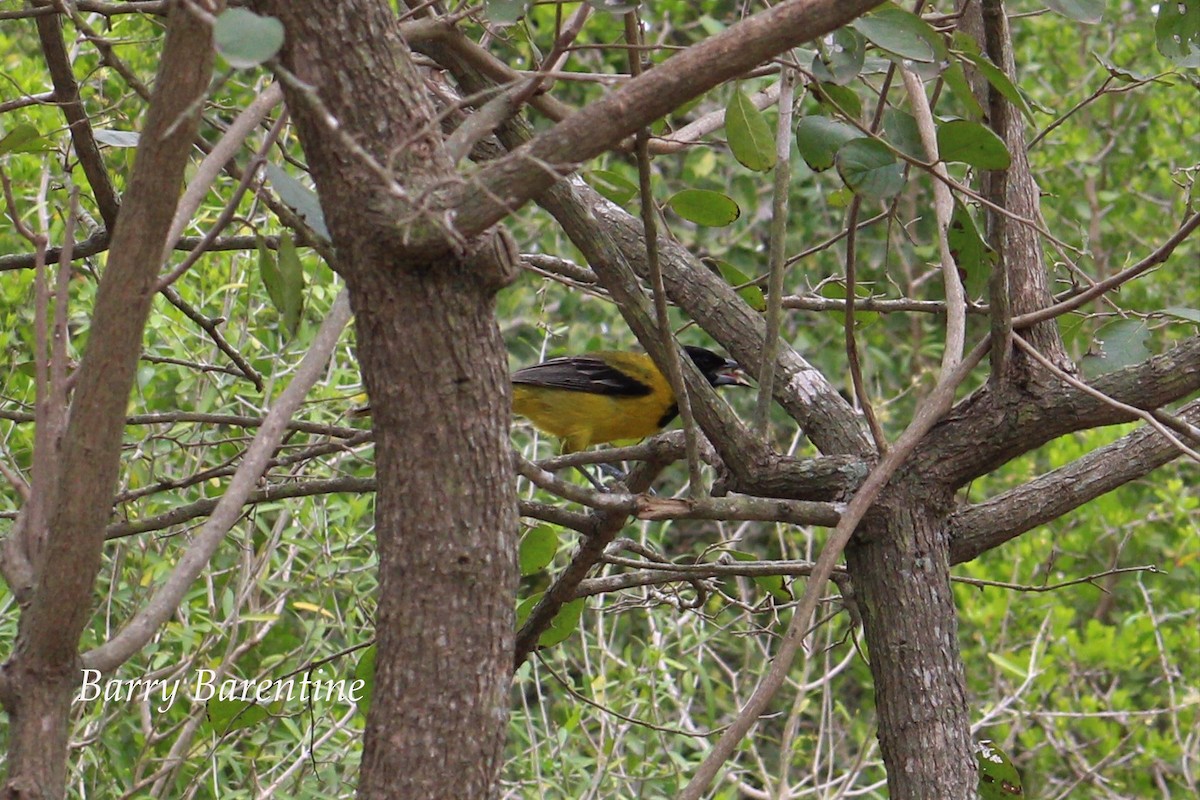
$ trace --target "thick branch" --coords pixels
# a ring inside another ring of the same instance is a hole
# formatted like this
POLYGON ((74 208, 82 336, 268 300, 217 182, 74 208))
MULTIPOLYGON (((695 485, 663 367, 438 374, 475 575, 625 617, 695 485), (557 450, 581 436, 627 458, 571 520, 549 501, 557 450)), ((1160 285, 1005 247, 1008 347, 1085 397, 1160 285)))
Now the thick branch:
POLYGON ((92 579, 99 567, 100 553, 119 466, 125 412, 153 294, 152 289, 199 118, 200 100, 207 91, 212 59, 210 28, 183 4, 173 12, 163 58, 128 193, 128 209, 118 220, 108 263, 99 287, 87 348, 76 376, 76 391, 59 465, 65 489, 51 521, 51 536, 45 556, 34 563, 53 564, 55 568, 42 571, 35 599, 21 621, 25 652, 47 664, 72 664, 79 634, 89 614, 92 579))
MULTIPOLYGON (((1177 457, 1180 450, 1150 426, 1144 426, 1108 445, 1097 449, 1061 467, 1000 495, 958 511, 950 519, 951 563, 960 563, 971 560, 1035 527, 1052 521, 1104 494, 1142 477, 1177 457)), ((1191 423, 1200 422, 1200 400, 1194 400, 1181 409, 1178 416, 1191 423)))
MULTIPOLYGON (((945 422, 936 429, 914 461, 930 480, 958 487, 1051 440, 1075 431, 1132 421, 1133 415, 1050 376, 1039 383, 1034 394, 1014 386, 996 387, 975 393, 958 405, 945 422)), ((1105 396, 1137 408, 1151 411, 1200 390, 1200 336, 1192 336, 1168 351, 1143 363, 1102 376, 1089 384, 1105 396)))
POLYGON ((57 13, 37 18, 37 26, 43 51, 54 87, 54 96, 68 123, 74 148, 82 169, 91 187, 100 215, 110 229, 115 226, 119 209, 119 202, 92 132, 90 119, 83 107, 67 50, 63 42, 61 18, 57 13))
POLYGON ((474 180, 452 192, 445 206, 455 209, 455 224, 460 235, 468 237, 480 233, 546 189, 578 163, 597 156, 616 143, 693 98, 741 74, 789 48, 827 34, 877 5, 879 0, 793 0, 765 10, 684 51, 575 114, 504 159, 484 169, 474 180))

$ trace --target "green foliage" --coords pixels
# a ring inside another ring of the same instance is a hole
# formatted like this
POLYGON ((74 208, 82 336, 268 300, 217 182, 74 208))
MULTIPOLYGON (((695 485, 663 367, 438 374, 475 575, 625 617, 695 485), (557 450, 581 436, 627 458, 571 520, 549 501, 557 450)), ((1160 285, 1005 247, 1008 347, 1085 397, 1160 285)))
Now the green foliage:
POLYGON ((282 46, 284 39, 283 24, 273 17, 264 17, 243 8, 231 8, 222 12, 217 18, 213 28, 214 43, 217 50, 231 66, 242 69, 255 67, 273 58, 282 46))
MULTIPOLYGON (((926 79, 946 82, 935 101, 944 152, 957 181, 998 161, 965 77, 975 69, 1019 110, 1029 135, 1045 134, 1029 154, 1043 197, 1044 224, 1061 242, 1045 246, 1055 292, 1122 269, 1166 240, 1193 201, 1199 124, 1189 77, 1171 71, 1197 57, 1196 3, 1163 4, 1156 20, 1144 4, 1055 3, 1074 19, 1105 5, 1101 23, 1083 27, 1054 14, 1013 16, 1019 85, 1006 78, 969 40, 944 35, 895 5, 795 54, 821 81, 797 102, 796 152, 788 233, 785 295, 843 300, 846 186, 862 194, 864 216, 888 215, 857 231, 858 298, 938 300, 929 178, 894 155, 926 159, 902 88, 888 90, 881 134, 867 135, 887 68, 897 58, 915 58, 926 79)), ((1200 709, 1189 674, 1200 646, 1200 552, 1194 535, 1200 515, 1194 466, 1164 469, 958 568, 957 575, 1041 587, 1125 566, 1154 564, 1161 572, 1115 575, 1045 593, 957 585, 961 642, 977 720, 1020 770, 1028 797, 1091 796, 1091 780, 1122 797, 1190 796, 1183 760, 1195 758, 1200 709)), ((637 587, 572 604, 515 680, 505 797, 674 797, 765 669, 789 613, 788 578, 776 576, 637 587)), ((114 677, 182 678, 217 667, 238 678, 274 678, 329 657, 323 678, 371 677, 374 655, 342 654, 372 639, 376 587, 371 494, 350 491, 254 504, 160 635, 114 677)), ((325 798, 357 773, 365 707, 332 702, 247 711, 235 701, 206 710, 234 726, 196 727, 206 708, 181 696, 168 710, 142 702, 76 703, 76 740, 70 772, 73 797, 107 797, 158 781, 157 797, 253 797, 325 798), (180 751, 184 762, 156 776, 180 751)), ((185 312, 157 298, 129 412, 260 416, 297 364, 340 287, 336 276, 249 197, 236 209, 240 235, 257 235, 261 250, 208 252, 175 287, 264 380, 260 389, 185 312)), ((785 766, 798 790, 818 796, 819 775, 847 778, 825 792, 884 798, 870 675, 848 617, 830 602, 831 620, 812 635, 809 659, 790 676, 804 699, 763 720, 713 793, 723 799, 768 793, 785 766)), ((655 201, 696 224, 670 224, 670 235, 710 261, 753 309, 766 307, 757 278, 765 273, 770 183, 742 165, 772 152, 777 113, 746 109, 760 77, 717 89, 661 121, 660 134, 725 108, 735 119, 700 145, 653 160, 655 201)), ((140 523, 220 496, 253 431, 238 424, 171 420, 127 429, 115 522, 140 523)), ((1061 323, 1075 357, 1103 352, 1105 370, 1140 359, 1197 330, 1194 236, 1166 267, 1122 288, 1119 320, 1110 307, 1088 307, 1061 323)), ((556 353, 635 345, 604 292, 528 272, 496 299, 514 367, 556 353)), ((888 436, 903 428, 941 353, 941 323, 935 316, 856 312, 868 388, 888 436)), ((57 107, 34 104, 3 114, 0 161, 15 186, 17 214, 35 229, 43 170, 49 175, 48 237, 62 241, 66 183, 87 187, 57 107)), ((34 384, 34 272, 0 272, 0 350, 10 366, 0 378, 5 418, 0 421, 0 456, 27 475, 32 463, 34 384)), ((621 534, 674 561, 812 558, 824 532, 752 523, 635 524, 621 534)), ((177 563, 196 516, 168 528, 111 540, 98 587, 102 611, 85 634, 85 648, 105 640, 136 612, 177 563)), ((81 37, 75 65, 108 169, 123 192, 145 104, 81 37)), ((267 481, 367 479, 374 474, 369 443, 296 431, 267 481)), ((639 10, 664 45, 685 46, 733 25, 741 6, 664 0, 639 10)), ((842 314, 789 310, 782 335, 815 366, 847 389, 842 314)), ((1123 429, 1065 437, 971 485, 963 501, 988 498, 1113 440, 1123 429)), ((527 69, 552 49, 562 8, 517 2, 525 14, 488 45, 504 61, 527 69)), ((622 29, 620 14, 593 14, 564 70, 613 77, 628 69, 622 29)), ((5 102, 50 85, 31 26, 0 23, 5 102)), ((304 423, 344 428, 351 397, 363 391, 348 341, 302 412, 304 423)), ((155 75, 162 22, 137 13, 107 17, 104 32, 134 75, 147 84, 155 75)), ((534 527, 521 544, 524 613, 576 548, 573 534, 534 527)), ((980 234, 979 209, 957 204, 950 239, 972 299, 981 297, 992 259, 980 234)), ((266 169, 269 189, 328 240, 320 204, 300 173, 298 144, 290 135, 282 143, 290 158, 266 169)), ((104 253, 75 262, 68 281, 71 360, 85 347, 104 253)), ((203 135, 210 145, 257 88, 257 49, 213 97, 203 135)), ((618 205, 637 204, 637 172, 628 154, 613 152, 584 167, 587 180, 618 205)), ((509 221, 522 250, 583 260, 547 217, 529 207, 509 221)), ((816 452, 778 407, 771 414, 772 445, 797 456, 816 452)), ((555 83, 554 97, 583 108, 606 89, 583 79, 555 83)), ((224 176, 187 234, 202 234, 237 181, 224 176)), ((513 442, 530 456, 554 451, 517 425, 513 442)), ((30 244, 0 225, 0 254, 28 253, 30 244)), ((5 590, 0 637, 16 638, 15 602, 5 590)), ((678 467, 666 472, 658 490, 671 494, 687 479, 678 467)), ((0 512, 11 519, 19 500, 0 493, 0 512)), ((753 396, 727 396, 746 419, 753 396)), ((680 335, 690 343, 713 344, 692 327, 680 335)), ((988 322, 972 315, 967 335, 979 336, 988 322)), ((99 214, 88 191, 81 192, 85 212, 99 214)), ((672 51, 655 48, 645 57, 661 63, 672 51)), ((242 45, 222 44, 235 60, 242 45)))
POLYGON ((731 151, 736 159, 744 166, 753 171, 765 172, 773 168, 776 162, 776 154, 773 136, 764 114, 756 108, 749 98, 739 87, 734 89, 725 113, 725 124, 731 151))

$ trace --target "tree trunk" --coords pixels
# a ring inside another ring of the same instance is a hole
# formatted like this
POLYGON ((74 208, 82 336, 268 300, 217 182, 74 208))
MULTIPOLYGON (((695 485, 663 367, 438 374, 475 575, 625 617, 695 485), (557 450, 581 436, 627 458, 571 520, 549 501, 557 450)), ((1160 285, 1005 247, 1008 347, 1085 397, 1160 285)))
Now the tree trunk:
POLYGON ((447 221, 422 207, 433 191, 461 180, 447 155, 421 78, 400 36, 390 4, 360 0, 338 3, 261 1, 256 8, 283 21, 288 36, 281 59, 312 91, 292 86, 285 89, 337 251, 337 269, 347 280, 355 313, 360 364, 372 407, 377 475, 376 530, 380 561, 376 672, 358 791, 359 798, 484 798, 494 795, 505 735, 514 628, 516 510, 509 439, 510 399, 506 351, 494 317, 494 294, 510 277, 513 257, 503 236, 465 241, 440 228, 447 221), (327 123, 326 112, 338 120, 337 129, 327 123), (435 246, 440 232, 447 246, 435 246))
POLYGON ((889 797, 893 800, 924 800, 974 797, 977 781, 971 747, 963 665, 957 639, 957 616, 949 578, 949 540, 943 523, 944 511, 924 493, 911 490, 896 478, 846 550, 846 556, 864 626, 875 689, 878 735, 888 777, 889 797))
MULTIPOLYGON (((21 602, 19 632, 13 654, 0 670, 0 700, 9 714, 7 774, 0 798, 35 800, 65 796, 71 700, 80 684, 79 641, 93 611, 93 593, 118 478, 126 411, 163 253, 199 119, 200 102, 208 88, 212 62, 211 27, 192 6, 176 3, 170 11, 167 39, 131 180, 124 199, 92 313, 88 344, 79 368, 70 376, 75 386, 66 429, 60 443, 49 436, 39 440, 38 463, 48 467, 34 474, 31 498, 4 549, 5 575, 29 579, 9 586, 21 602)), ((39 425, 48 424, 46 387, 39 392, 39 425)), ((212 0, 197 9, 208 14, 219 13, 223 4, 212 0)))

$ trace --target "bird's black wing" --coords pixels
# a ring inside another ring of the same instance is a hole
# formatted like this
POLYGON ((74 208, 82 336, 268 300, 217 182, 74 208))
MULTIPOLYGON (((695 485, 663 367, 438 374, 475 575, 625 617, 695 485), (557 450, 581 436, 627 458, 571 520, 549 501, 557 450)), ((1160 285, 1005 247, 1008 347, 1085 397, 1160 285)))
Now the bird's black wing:
POLYGON ((513 384, 586 392, 611 396, 644 396, 651 393, 651 387, 614 367, 597 357, 587 356, 570 356, 552 359, 517 371, 510 376, 513 384))

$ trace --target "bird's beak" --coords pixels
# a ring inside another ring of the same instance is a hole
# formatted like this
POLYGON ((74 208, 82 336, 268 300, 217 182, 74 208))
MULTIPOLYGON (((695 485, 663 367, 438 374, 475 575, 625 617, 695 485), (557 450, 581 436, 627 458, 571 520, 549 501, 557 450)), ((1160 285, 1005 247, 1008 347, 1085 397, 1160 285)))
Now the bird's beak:
POLYGON ((713 384, 715 386, 734 385, 741 386, 750 386, 749 377, 737 362, 731 359, 726 359, 722 367, 715 372, 716 378, 713 384))

